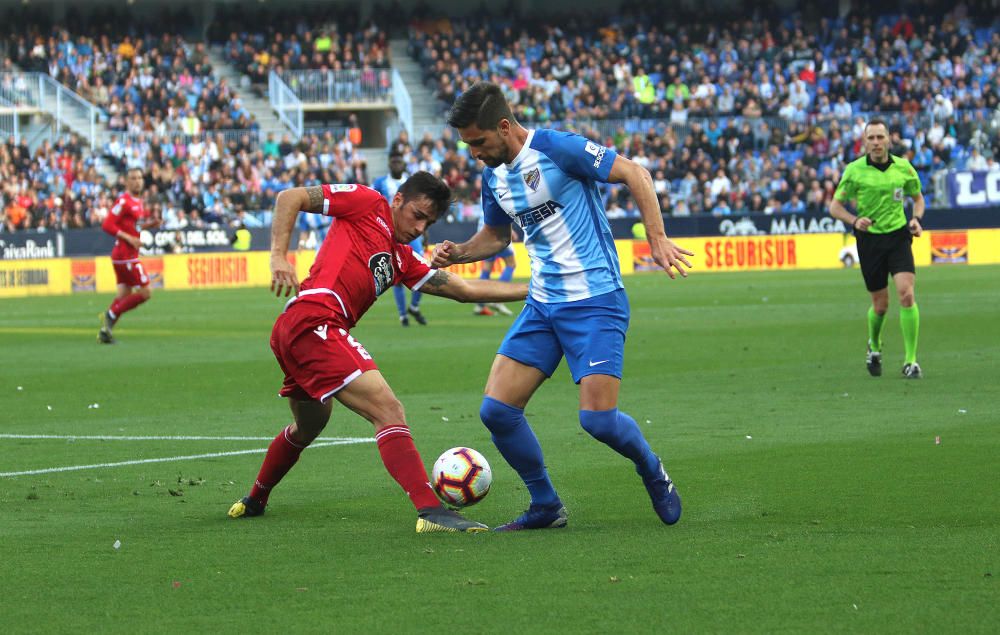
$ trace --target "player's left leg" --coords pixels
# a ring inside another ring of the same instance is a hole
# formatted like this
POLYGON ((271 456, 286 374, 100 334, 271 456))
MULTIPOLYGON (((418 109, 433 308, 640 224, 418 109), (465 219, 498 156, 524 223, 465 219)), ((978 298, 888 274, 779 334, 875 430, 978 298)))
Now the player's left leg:
POLYGON ((681 512, 680 498, 660 459, 652 450, 635 420, 617 407, 624 359, 624 346, 629 317, 628 300, 623 290, 579 302, 569 303, 556 314, 557 331, 573 378, 580 386, 579 423, 590 435, 633 462, 651 498, 654 509, 665 524, 673 524, 679 520, 681 512))
POLYGON ((295 465, 304 449, 322 432, 330 417, 332 406, 329 402, 289 398, 289 405, 294 417, 293 423, 283 429, 270 443, 264 460, 249 495, 233 505, 228 514, 232 518, 247 516, 257 516, 263 514, 270 494, 273 489, 295 465))
POLYGON ((427 323, 426 317, 420 312, 419 304, 423 294, 418 291, 411 291, 411 297, 410 304, 406 312, 415 319, 418 324, 422 325, 426 325, 427 323))
POLYGON ((900 323, 903 336, 905 353, 903 371, 904 377, 916 379, 922 378, 922 370, 917 362, 917 349, 920 317, 914 294, 915 278, 914 273, 906 272, 899 272, 893 276, 900 304, 900 323))
POLYGON ((456 513, 445 509, 431 488, 425 468, 406 421, 403 407, 379 371, 371 370, 362 374, 336 393, 335 397, 344 405, 372 423, 375 429, 375 439, 385 468, 407 495, 418 512, 416 531, 420 533, 442 531, 474 532, 488 530, 486 526, 466 519, 456 513))

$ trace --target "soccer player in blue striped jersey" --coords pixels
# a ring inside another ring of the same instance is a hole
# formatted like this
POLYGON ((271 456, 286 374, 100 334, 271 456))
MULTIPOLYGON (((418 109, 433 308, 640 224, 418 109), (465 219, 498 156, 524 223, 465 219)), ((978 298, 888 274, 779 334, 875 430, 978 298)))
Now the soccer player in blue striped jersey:
POLYGON ((460 96, 449 113, 448 123, 458 131, 473 157, 484 162, 482 197, 486 225, 461 245, 445 240, 434 249, 433 266, 481 261, 510 245, 512 222, 519 224, 531 262, 530 292, 525 307, 505 336, 488 377, 480 415, 501 455, 518 473, 532 496, 528 510, 497 530, 537 529, 566 526, 567 513, 548 475, 540 445, 523 412, 530 398, 565 357, 574 382, 579 384, 579 423, 588 433, 634 463, 660 519, 668 525, 680 520, 681 500, 659 457, 653 452, 634 419, 618 409, 625 337, 630 315, 614 242, 597 186, 598 182, 625 183, 639 206, 653 259, 672 278, 685 275, 691 253, 668 240, 652 180, 647 170, 616 152, 575 134, 542 129, 529 131, 517 123, 498 85, 481 81, 460 96))
MULTIPOLYGON (((405 172, 405 161, 402 155, 398 153, 393 153, 388 160, 389 173, 374 180, 372 188, 379 192, 387 201, 391 202, 399 188, 406 180, 408 176, 405 172)), ((419 305, 422 295, 419 291, 411 291, 410 303, 407 308, 405 290, 401 285, 394 285, 393 292, 401 325, 405 327, 409 326, 409 317, 411 316, 421 325, 426 325, 426 319, 420 310, 419 305)), ((423 237, 418 237, 409 244, 416 254, 424 256, 423 237)))

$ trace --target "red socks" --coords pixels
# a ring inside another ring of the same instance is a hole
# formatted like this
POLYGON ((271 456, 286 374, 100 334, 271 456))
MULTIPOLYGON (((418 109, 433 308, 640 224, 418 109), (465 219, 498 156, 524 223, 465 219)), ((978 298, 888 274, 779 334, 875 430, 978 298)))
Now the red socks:
MULTIPOLYGON (((441 506, 440 502, 430 486, 422 460, 414 444, 409 428, 404 424, 385 428, 376 434, 376 442, 384 465, 389 473, 404 490, 416 509, 441 506)), ((289 426, 279 433, 271 443, 249 497, 265 506, 272 490, 295 464, 306 446, 295 443, 289 435, 289 426)))
POLYGON ((291 440, 289 426, 277 435, 270 445, 254 485, 250 492, 249 497, 257 501, 262 505, 266 505, 271 490, 275 487, 294 465, 306 446, 298 444, 291 440))
POLYGON ((139 293, 132 293, 122 298, 116 298, 112 303, 109 310, 112 319, 116 320, 120 318, 122 314, 137 307, 140 304, 146 301, 146 297, 139 293))
POLYGON ((390 474, 404 490, 416 509, 441 506, 441 504, 429 484, 427 474, 419 454, 414 444, 409 428, 405 424, 386 427, 375 435, 376 440, 383 463, 390 474))

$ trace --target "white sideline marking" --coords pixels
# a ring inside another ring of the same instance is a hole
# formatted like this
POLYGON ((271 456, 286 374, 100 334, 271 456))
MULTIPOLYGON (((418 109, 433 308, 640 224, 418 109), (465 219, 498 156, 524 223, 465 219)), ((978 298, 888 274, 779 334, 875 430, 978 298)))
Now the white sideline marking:
MULTIPOLYGON (((93 440, 126 441, 161 440, 194 441, 223 440, 230 441, 271 441, 275 437, 229 436, 124 436, 102 435, 88 435, 84 436, 72 435, 19 434, 6 434, 0 434, 0 439, 43 439, 66 440, 93 440)), ((373 441, 372 438, 338 437, 319 437, 314 441, 323 443, 331 441, 360 443, 373 441)))
MULTIPOLYGON (((154 463, 180 461, 241 455, 257 453, 266 453, 268 448, 257 448, 259 449, 241 450, 171 457, 155 458, 96 464, 69 466, 12 472, 0 473, 0 478, 4 478, 31 475, 92 469, 116 467, 154 463)), ((313 448, 370 442, 374 439, 364 438, 366 439, 337 439, 312 444, 308 448, 313 448)))

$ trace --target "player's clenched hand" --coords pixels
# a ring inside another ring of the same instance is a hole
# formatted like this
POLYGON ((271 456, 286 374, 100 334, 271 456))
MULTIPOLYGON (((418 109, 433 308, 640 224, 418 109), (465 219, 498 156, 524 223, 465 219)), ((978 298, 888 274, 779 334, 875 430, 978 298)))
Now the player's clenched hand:
POLYGON ((912 218, 908 224, 910 233, 914 236, 919 237, 922 233, 922 227, 920 221, 916 218, 912 218))
POLYGON ((299 285, 294 267, 288 261, 283 255, 271 254, 271 267, 272 277, 271 290, 280 298, 283 294, 286 298, 290 293, 298 293, 299 285))
POLYGON ((693 256, 694 252, 681 248, 668 238, 663 237, 660 239, 650 241, 651 255, 654 260, 672 279, 676 278, 674 270, 683 277, 687 276, 687 269, 693 267, 686 256, 693 256))
POLYGON ((452 257, 455 253, 456 244, 451 241, 445 240, 436 245, 432 253, 431 266, 436 269, 443 268, 453 264, 452 257))

